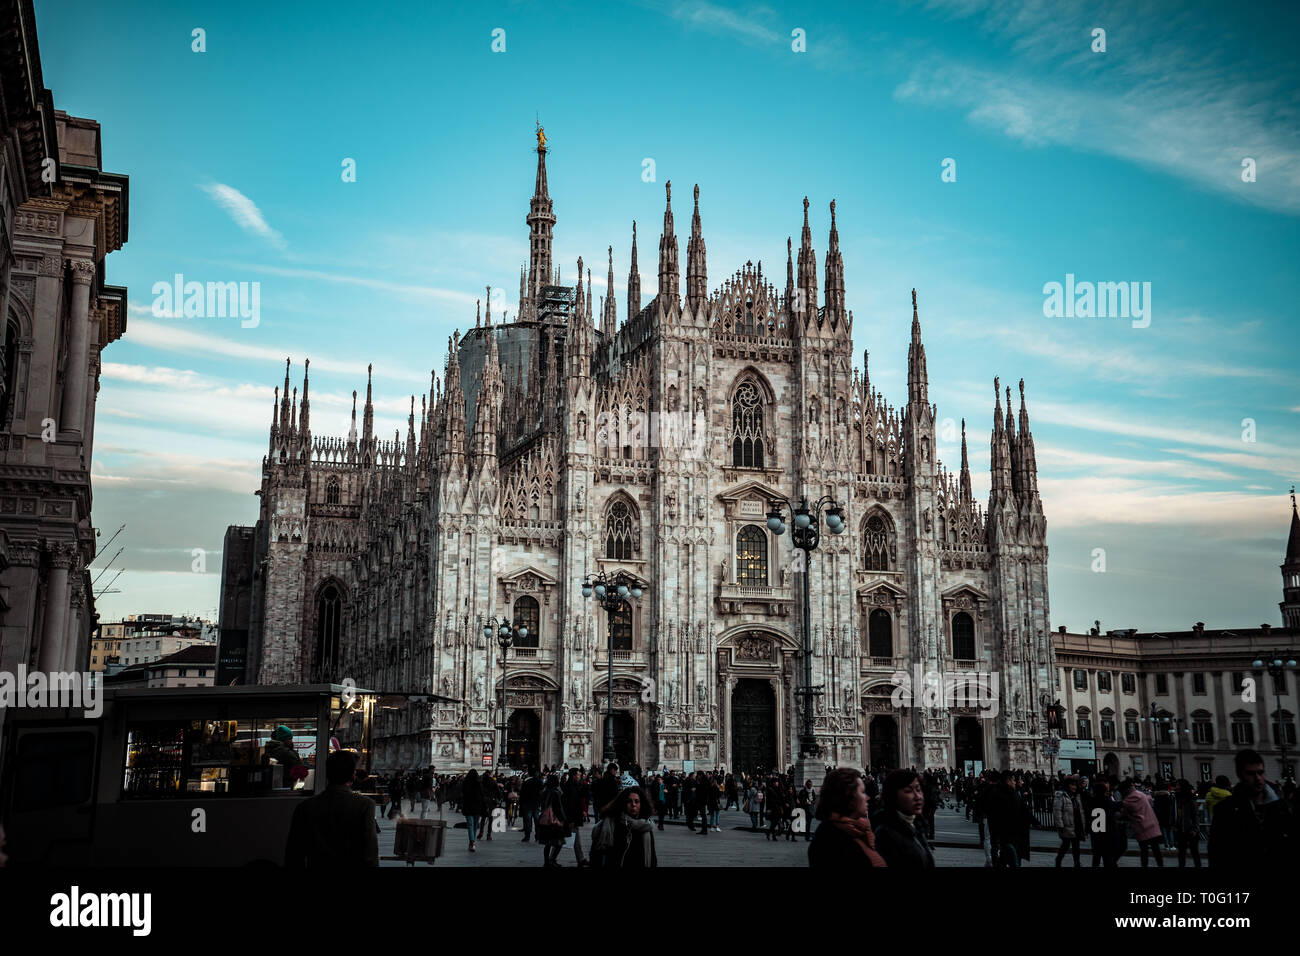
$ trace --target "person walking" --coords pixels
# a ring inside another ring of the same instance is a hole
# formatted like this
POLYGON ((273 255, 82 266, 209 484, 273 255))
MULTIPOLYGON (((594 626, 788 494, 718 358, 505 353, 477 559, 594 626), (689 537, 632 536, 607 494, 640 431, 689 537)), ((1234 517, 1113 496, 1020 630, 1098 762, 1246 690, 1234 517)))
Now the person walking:
POLYGON ((357 774, 357 756, 354 752, 339 750, 328 754, 325 766, 327 786, 323 792, 302 801, 294 810, 285 849, 285 868, 326 868, 378 866, 378 848, 374 801, 353 791, 352 786, 357 774))
POLYGON ((779 840, 779 834, 787 812, 781 785, 776 777, 771 779, 764 802, 764 807, 769 823, 766 835, 769 840, 775 841, 779 840))
POLYGON ((401 770, 389 780, 387 792, 389 801, 389 806, 387 815, 389 820, 401 816, 402 797, 404 790, 401 770))
POLYGON ((542 780, 534 768, 527 768, 526 777, 520 788, 520 809, 523 819, 524 834, 521 842, 528 842, 533 835, 535 823, 539 810, 539 804, 542 787, 542 780))
POLYGON ((879 853, 875 836, 867 815, 867 800, 861 773, 851 768, 831 770, 825 777, 816 810, 820 824, 808 847, 809 866, 813 869, 850 869, 883 868, 887 866, 884 857, 879 853))
POLYGON ((575 859, 577 867, 585 867, 589 865, 582 848, 581 831, 584 821, 582 805, 583 789, 580 771, 576 768, 571 768, 563 785, 563 796, 565 816, 573 835, 575 859))
POLYGON ((540 798, 540 813, 537 825, 538 838, 544 848, 543 867, 561 867, 558 857, 565 840, 572 832, 568 824, 559 775, 552 772, 548 777, 540 798))
POLYGON ((895 770, 887 776, 882 790, 883 806, 877 818, 872 821, 878 851, 889 868, 908 870, 925 870, 935 868, 934 855, 926 836, 925 825, 921 817, 926 803, 922 780, 913 770, 895 770))
POLYGON ((1075 776, 1068 776, 1065 781, 1065 785, 1054 793, 1052 809, 1054 823, 1057 828, 1061 841, 1055 860, 1055 867, 1061 867, 1065 853, 1069 850, 1072 854, 1075 867, 1081 867, 1080 846, 1080 839, 1084 829, 1083 810, 1078 792, 1079 778, 1075 776))
POLYGON ((759 831, 759 819, 762 811, 761 800, 761 790, 756 781, 751 780, 748 785, 745 798, 744 811, 749 814, 751 822, 751 828, 754 833, 759 831))
POLYGON ((1119 813, 1120 821, 1129 823, 1133 829, 1135 839, 1139 845, 1142 868, 1148 867, 1148 854, 1153 854, 1157 867, 1163 868, 1163 861, 1160 848, 1161 834, 1160 825, 1155 813, 1153 802, 1150 796, 1138 789, 1133 779, 1126 779, 1121 787, 1122 797, 1119 813))
POLYGON ((1202 866, 1199 848, 1200 836, 1197 798, 1190 782, 1185 779, 1179 779, 1174 800, 1174 831, 1177 842, 1178 864, 1180 868, 1185 868, 1189 849, 1196 869, 1202 866))
POLYGON ((485 807, 485 802, 481 782, 476 769, 471 768, 461 782, 460 806, 461 812, 465 817, 469 840, 469 852, 476 852, 476 842, 485 807))

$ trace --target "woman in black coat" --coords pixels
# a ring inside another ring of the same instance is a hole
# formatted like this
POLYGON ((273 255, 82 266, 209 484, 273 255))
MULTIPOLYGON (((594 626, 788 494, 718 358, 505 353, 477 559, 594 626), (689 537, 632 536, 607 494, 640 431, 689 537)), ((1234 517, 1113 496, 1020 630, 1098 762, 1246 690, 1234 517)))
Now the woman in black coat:
POLYGON ((842 768, 827 773, 817 806, 817 818, 820 822, 809 845, 808 854, 810 868, 853 870, 886 867, 886 862, 878 851, 873 831, 867 819, 867 800, 861 776, 857 770, 842 768))
POLYGON ((908 770, 895 770, 886 777, 882 791, 882 809, 873 821, 877 849, 890 868, 909 870, 923 870, 935 867, 933 852, 923 831, 924 822, 921 816, 925 801, 921 780, 915 772, 908 770))
POLYGON ((461 785, 461 811, 465 815, 469 838, 469 852, 476 852, 476 839, 479 822, 484 813, 485 803, 479 776, 475 769, 470 769, 464 778, 461 785))
POLYGON ((542 792, 539 803, 538 837, 544 848, 544 867, 559 867, 558 857, 563 847, 565 839, 572 834, 568 821, 559 775, 552 773, 547 779, 546 785, 542 792), (549 809, 554 816, 556 822, 548 827, 541 822, 549 809))

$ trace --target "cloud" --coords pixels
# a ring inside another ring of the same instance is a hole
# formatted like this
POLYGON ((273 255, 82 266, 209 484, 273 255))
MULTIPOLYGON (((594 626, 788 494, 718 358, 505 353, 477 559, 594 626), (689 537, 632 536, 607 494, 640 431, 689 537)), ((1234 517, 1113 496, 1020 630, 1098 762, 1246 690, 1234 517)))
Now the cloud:
POLYGON ((256 204, 236 188, 221 183, 213 183, 200 186, 242 229, 266 240, 281 251, 287 247, 283 236, 268 224, 256 204))

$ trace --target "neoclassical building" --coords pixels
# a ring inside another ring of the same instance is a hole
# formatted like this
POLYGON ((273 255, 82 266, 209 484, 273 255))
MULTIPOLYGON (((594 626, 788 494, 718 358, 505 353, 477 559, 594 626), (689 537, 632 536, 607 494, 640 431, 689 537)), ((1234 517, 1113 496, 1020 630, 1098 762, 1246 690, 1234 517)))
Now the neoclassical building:
POLYGON ((0 0, 0 315, 4 339, 0 344, 0 671, 15 673, 20 666, 44 672, 86 670, 96 618, 88 565, 96 555, 96 533, 91 521, 91 470, 101 351, 122 336, 126 323, 127 289, 106 283, 106 258, 128 240, 128 178, 102 170, 100 124, 55 109, 51 92, 45 86, 31 0, 0 0))
MULTIPOLYGON (((991 497, 985 506, 973 500, 963 420, 960 468, 951 471, 936 458, 938 411, 930 401, 919 311, 913 291, 906 403, 891 406, 854 361, 833 201, 821 285, 805 198, 800 246, 789 241, 783 290, 750 261, 710 289, 699 190, 694 190, 683 287, 669 183, 658 250, 658 294, 643 302, 634 222, 625 312, 610 294, 597 303, 583 259, 567 284, 551 257, 556 216, 548 188, 545 140, 539 135, 535 187, 526 218, 529 243, 514 320, 483 310, 470 330, 451 339, 444 373, 411 408, 406 435, 374 435, 371 381, 347 437, 320 437, 311 430, 308 370, 276 397, 251 552, 248 679, 273 684, 351 677, 362 687, 439 697, 386 715, 376 735, 376 765, 479 766, 500 718, 502 654, 482 626, 492 616, 526 622, 530 637, 508 650, 505 701, 509 762, 588 764, 600 758, 609 695, 619 755, 646 765, 746 768, 794 763, 800 730, 802 565, 789 537, 771 534, 765 518, 774 501, 830 495, 846 509, 847 533, 824 537, 809 561, 814 731, 829 764, 950 765, 966 760, 1050 768, 1043 746, 1054 671, 1048 604, 1046 531, 1022 381, 1017 412, 994 378, 991 497), (926 672, 994 674, 1002 700, 995 715, 974 707, 895 707, 892 676, 920 665, 926 672), (645 591, 611 616, 580 595, 584 576, 604 571, 632 574, 645 591)), ((615 285, 611 247, 606 289, 615 285)))

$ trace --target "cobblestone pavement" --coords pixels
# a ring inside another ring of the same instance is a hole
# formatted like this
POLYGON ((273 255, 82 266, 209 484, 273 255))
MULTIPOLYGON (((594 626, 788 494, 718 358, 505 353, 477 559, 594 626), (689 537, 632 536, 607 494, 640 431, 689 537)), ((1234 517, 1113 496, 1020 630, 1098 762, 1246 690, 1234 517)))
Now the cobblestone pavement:
MULTIPOLYGON (((783 838, 775 842, 766 839, 763 832, 752 832, 748 815, 732 810, 720 813, 720 833, 710 832, 706 837, 687 829, 683 819, 665 821, 665 830, 655 832, 657 855, 660 867, 695 866, 728 867, 732 866, 797 867, 807 866, 807 843, 802 836, 793 842, 783 838)), ((522 843, 522 829, 497 833, 492 840, 478 840, 476 853, 470 853, 463 817, 444 812, 443 818, 448 824, 444 853, 436 866, 511 867, 541 866, 543 849, 534 842, 522 843)), ((936 815, 936 865, 944 867, 983 868, 984 854, 978 846, 978 828, 953 809, 941 809, 936 815)), ((1053 867, 1059 841, 1054 832, 1036 830, 1031 833, 1031 859, 1024 865, 1036 867, 1053 867)), ((382 819, 379 846, 382 866, 406 866, 403 861, 382 859, 392 855, 397 822, 382 819)), ((575 866, 575 852, 567 847, 558 858, 563 867, 575 866)), ((1141 865, 1135 848, 1118 864, 1127 868, 1141 865)), ((584 852, 589 849, 592 826, 590 822, 580 830, 584 852)), ((1085 845, 1081 853, 1082 867, 1090 867, 1091 855, 1085 845)), ((1165 865, 1177 866, 1176 852, 1165 852, 1165 865)), ((1069 868, 1072 862, 1068 854, 1063 864, 1069 868)))

